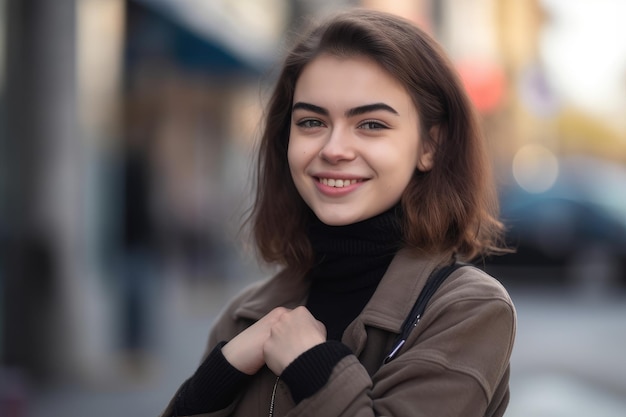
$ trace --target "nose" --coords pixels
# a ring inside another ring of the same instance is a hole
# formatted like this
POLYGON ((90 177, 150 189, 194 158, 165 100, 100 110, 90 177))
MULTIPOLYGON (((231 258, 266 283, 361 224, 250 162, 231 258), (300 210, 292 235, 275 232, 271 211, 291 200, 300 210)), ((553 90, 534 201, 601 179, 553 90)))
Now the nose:
POLYGON ((355 159, 356 153, 354 141, 349 132, 347 132, 343 129, 337 128, 333 128, 330 132, 319 153, 319 157, 325 161, 332 164, 336 164, 342 161, 347 161, 355 159))

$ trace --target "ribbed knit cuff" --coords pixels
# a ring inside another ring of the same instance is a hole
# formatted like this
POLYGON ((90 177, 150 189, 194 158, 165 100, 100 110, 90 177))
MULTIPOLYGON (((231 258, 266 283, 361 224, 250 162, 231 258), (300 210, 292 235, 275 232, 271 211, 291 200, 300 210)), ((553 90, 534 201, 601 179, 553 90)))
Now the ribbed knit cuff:
POLYGON ((345 345, 337 341, 330 340, 314 347, 303 353, 290 364, 285 369, 281 375, 281 379, 287 384, 290 389, 294 402, 297 404, 304 399, 310 397, 318 391, 327 383, 331 373, 337 363, 346 356, 352 354, 351 350, 345 345))
POLYGON ((239 371, 228 362, 220 350, 227 342, 221 342, 215 347, 180 391, 175 403, 176 415, 189 415, 207 413, 225 408, 233 401, 246 383, 250 380, 251 376, 239 371))

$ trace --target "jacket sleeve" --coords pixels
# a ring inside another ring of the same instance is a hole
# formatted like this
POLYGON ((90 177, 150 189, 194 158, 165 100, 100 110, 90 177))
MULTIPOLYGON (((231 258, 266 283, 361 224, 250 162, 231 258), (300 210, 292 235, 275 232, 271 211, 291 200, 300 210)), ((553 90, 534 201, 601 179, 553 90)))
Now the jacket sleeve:
MULTIPOLYGON (((314 395, 301 401, 287 416, 311 417, 322 415, 329 417, 371 417, 375 416, 414 417, 480 417, 490 413, 494 396, 501 394, 503 384, 508 395, 508 369, 515 331, 515 310, 505 291, 491 284, 484 292, 475 288, 470 291, 461 286, 434 297, 429 312, 410 337, 397 358, 383 366, 371 377, 353 354, 343 358, 335 367, 327 384, 314 395)), ((506 401, 509 396, 504 396, 496 401, 506 401)))

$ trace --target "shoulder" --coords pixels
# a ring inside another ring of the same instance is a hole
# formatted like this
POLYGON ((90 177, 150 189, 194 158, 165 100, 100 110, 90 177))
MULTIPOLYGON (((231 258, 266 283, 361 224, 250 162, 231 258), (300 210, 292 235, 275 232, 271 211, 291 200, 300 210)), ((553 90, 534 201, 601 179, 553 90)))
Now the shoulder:
MULTIPOLYGON (((516 325, 516 313, 514 304, 507 290, 497 279, 478 267, 468 263, 451 272, 433 294, 426 306, 426 310, 420 324, 420 328, 426 328, 430 326, 439 327, 453 326, 461 321, 491 321, 495 318, 503 324, 500 328, 503 337, 514 334, 516 325)), ((409 299, 416 300, 420 292, 424 291, 424 286, 428 278, 433 272, 447 263, 445 255, 429 258, 412 257, 405 255, 399 258, 399 264, 403 273, 398 275, 403 278, 396 280, 392 283, 401 288, 403 293, 412 293, 409 299), (408 276, 414 284, 414 289, 407 285, 408 276)), ((393 299, 401 300, 403 294, 392 289, 397 296, 393 299)), ((404 312, 401 317, 407 317, 404 312)))
POLYGON ((405 356, 400 362, 413 360, 417 363, 428 363, 435 369, 444 369, 470 377, 478 383, 489 399, 492 395, 508 366, 516 334, 516 313, 512 300, 502 284, 484 271, 474 266, 465 266, 453 272, 443 283, 433 296, 417 328, 406 342, 414 352, 405 356))
POLYGON ((424 318, 427 322, 433 319, 433 326, 437 321, 444 326, 455 326, 462 323, 472 327, 476 333, 489 333, 491 337, 496 337, 501 340, 508 340, 512 344, 516 329, 516 313, 513 301, 505 288, 497 279, 475 266, 463 266, 452 273, 443 283, 432 299, 424 318))
POLYGON ((441 285, 439 296, 447 302, 456 302, 465 301, 469 302, 473 300, 480 304, 493 303, 502 305, 502 307, 509 310, 514 316, 514 304, 507 290, 497 279, 481 269, 472 265, 467 265, 459 268, 450 274, 446 281, 441 285))
MULTIPOLYGON (((407 250, 398 253, 394 259, 381 283, 381 287, 393 295, 392 299, 402 300, 404 295, 408 301, 417 299, 418 295, 424 288, 429 277, 449 264, 451 253, 443 253, 430 256, 423 256, 407 250)), ((513 306, 510 296, 504 286, 495 278, 473 264, 467 263, 449 273, 433 296, 433 300, 445 296, 460 299, 476 298, 498 300, 513 306)))

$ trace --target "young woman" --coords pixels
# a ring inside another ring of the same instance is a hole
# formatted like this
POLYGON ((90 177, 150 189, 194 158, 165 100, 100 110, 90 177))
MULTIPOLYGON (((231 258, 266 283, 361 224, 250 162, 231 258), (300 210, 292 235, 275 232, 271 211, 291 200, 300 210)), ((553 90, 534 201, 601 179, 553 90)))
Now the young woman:
POLYGON ((289 52, 270 101, 259 156, 257 194, 250 221, 262 259, 284 266, 275 277, 246 289, 230 303, 212 329, 206 354, 196 372, 183 384, 162 415, 167 416, 464 416, 502 416, 508 402, 509 361, 515 333, 515 310, 507 293, 497 281, 475 267, 466 266, 452 272, 431 298, 425 315, 399 345, 396 338, 430 275, 450 263, 500 251, 498 236, 501 231, 483 140, 471 106, 452 67, 439 46, 429 36, 404 19, 373 11, 353 10, 335 16, 304 35, 289 52), (393 360, 384 360, 394 349, 393 360))

